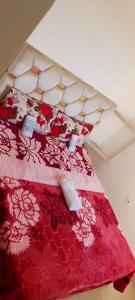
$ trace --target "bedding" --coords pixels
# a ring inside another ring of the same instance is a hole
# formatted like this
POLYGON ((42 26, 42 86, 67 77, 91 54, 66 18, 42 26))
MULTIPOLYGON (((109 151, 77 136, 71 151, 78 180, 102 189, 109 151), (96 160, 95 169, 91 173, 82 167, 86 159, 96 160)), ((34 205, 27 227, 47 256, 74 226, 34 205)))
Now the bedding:
POLYGON ((46 299, 50 300, 63 298, 70 295, 98 287, 110 282, 114 282, 114 286, 119 290, 123 291, 134 272, 135 268, 135 261, 125 239, 118 226, 118 222, 107 198, 100 182, 96 175, 86 150, 82 147, 76 147, 75 153, 69 153, 68 149, 65 143, 54 138, 35 133, 32 139, 22 136, 16 125, 4 121, 0 121, 0 300, 42 300, 46 299), (58 178, 63 175, 73 182, 82 203, 82 209, 76 212, 70 212, 66 206, 63 195, 58 183, 58 178))
POLYGON ((10 121, 12 123, 20 123, 24 119, 27 114, 34 116, 37 120, 35 131, 45 135, 50 135, 62 141, 69 142, 71 138, 73 132, 75 132, 79 137, 78 145, 82 145, 92 130, 93 129, 93 125, 82 122, 68 116, 57 108, 49 105, 41 101, 34 99, 20 91, 12 88, 5 98, 0 101, 0 117, 1 119, 10 121))
POLYGON ((12 88, 5 98, 0 101, 0 118, 4 120, 7 120, 12 123, 18 123, 22 122, 26 115, 29 114, 37 118, 37 124, 35 130, 43 134, 50 134, 50 127, 51 123, 56 117, 58 112, 57 108, 32 98, 29 96, 20 91, 15 89, 16 88, 12 88))
POLYGON ((64 142, 69 142, 73 133, 77 134, 79 137, 78 142, 78 146, 82 146, 84 143, 86 139, 91 132, 93 128, 93 126, 92 124, 88 124, 75 119, 67 115, 63 112, 59 110, 58 111, 57 116, 54 120, 51 125, 51 136, 53 136, 64 142))

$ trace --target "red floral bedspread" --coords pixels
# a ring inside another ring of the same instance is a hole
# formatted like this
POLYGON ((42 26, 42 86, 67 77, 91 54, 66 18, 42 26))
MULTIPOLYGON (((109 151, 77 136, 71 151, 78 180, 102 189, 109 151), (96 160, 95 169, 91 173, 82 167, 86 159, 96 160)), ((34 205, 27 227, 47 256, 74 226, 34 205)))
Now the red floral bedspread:
POLYGON ((78 147, 75 153, 69 153, 65 143, 37 134, 31 139, 22 136, 16 126, 2 121, 0 123, 0 300, 34 300, 55 299, 100 286, 109 282, 115 282, 115 287, 119 289, 123 290, 135 268, 135 261, 125 240, 118 226, 117 220, 97 178, 89 160, 86 150, 78 147), (62 192, 57 182, 57 176, 63 173, 73 181, 83 205, 83 208, 77 212, 69 212, 64 201, 62 192))

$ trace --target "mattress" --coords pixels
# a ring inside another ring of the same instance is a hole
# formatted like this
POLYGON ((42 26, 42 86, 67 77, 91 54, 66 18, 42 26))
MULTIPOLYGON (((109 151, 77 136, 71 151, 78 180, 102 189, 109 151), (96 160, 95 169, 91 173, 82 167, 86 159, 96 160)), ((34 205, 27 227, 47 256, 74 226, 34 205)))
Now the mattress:
POLYGON ((20 129, 15 125, 0 120, 0 300, 28 300, 59 299, 77 293, 101 286, 113 281, 115 287, 122 292, 135 271, 135 260, 121 231, 119 228, 117 219, 105 194, 102 186, 96 174, 86 150, 84 147, 77 147, 75 153, 69 152, 67 144, 56 139, 35 133, 32 139, 22 136, 20 129), (63 175, 73 182, 82 203, 82 209, 76 212, 69 211, 65 203, 61 188, 60 189, 58 177, 63 175))

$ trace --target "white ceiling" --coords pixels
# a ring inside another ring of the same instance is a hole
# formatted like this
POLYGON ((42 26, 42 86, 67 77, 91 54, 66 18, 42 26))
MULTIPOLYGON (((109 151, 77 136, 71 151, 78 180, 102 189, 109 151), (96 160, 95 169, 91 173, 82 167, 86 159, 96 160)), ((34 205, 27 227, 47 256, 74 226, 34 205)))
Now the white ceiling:
POLYGON ((135 0, 93 0, 56 0, 53 6, 47 15, 43 19, 28 40, 31 45, 47 55, 55 61, 91 85, 106 96, 115 101, 118 105, 119 110, 130 118, 135 118, 135 102, 134 98, 135 94, 135 0))

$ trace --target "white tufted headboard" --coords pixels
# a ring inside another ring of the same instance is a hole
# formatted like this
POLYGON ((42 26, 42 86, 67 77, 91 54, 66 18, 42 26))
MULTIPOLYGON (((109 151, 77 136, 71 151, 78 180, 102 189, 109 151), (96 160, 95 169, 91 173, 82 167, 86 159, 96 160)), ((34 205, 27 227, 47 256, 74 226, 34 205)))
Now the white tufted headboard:
POLYGON ((100 125, 105 117, 108 117, 116 108, 116 104, 112 101, 107 98, 90 86, 57 64, 53 61, 30 46, 27 43, 8 68, 7 72, 5 72, 1 78, 0 83, 0 95, 3 96, 4 91, 12 87, 14 87, 20 90, 36 99, 41 100, 49 104, 58 106, 62 110, 67 114, 77 119, 91 123, 95 125, 95 129, 90 142, 88 141, 93 148, 103 157, 105 157, 104 153, 101 150, 97 142, 95 145, 96 138, 96 134, 99 134, 97 129, 100 125))

